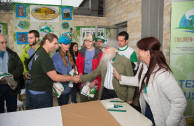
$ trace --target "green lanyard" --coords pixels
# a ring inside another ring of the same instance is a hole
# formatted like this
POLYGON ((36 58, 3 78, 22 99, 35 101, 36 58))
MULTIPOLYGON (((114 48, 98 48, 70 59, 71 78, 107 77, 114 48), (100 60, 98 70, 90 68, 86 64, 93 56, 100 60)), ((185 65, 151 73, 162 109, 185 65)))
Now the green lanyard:
POLYGON ((147 95, 147 91, 146 86, 147 85, 143 84, 144 88, 144 91, 147 95))

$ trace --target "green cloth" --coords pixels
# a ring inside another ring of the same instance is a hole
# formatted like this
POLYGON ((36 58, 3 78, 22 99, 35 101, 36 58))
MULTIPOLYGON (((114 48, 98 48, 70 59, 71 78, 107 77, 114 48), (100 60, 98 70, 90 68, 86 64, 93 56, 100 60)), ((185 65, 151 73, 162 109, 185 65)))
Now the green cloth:
MULTIPOLYGON (((118 80, 114 77, 113 78, 112 83, 115 91, 116 93, 119 98, 125 101, 133 101, 133 99, 135 88, 131 86, 121 85, 120 85, 118 80)), ((127 58, 122 56, 118 54, 117 53, 114 63, 112 64, 114 68, 115 68, 120 75, 131 76, 133 76, 133 71, 131 63, 127 58)), ((102 66, 100 62, 98 66, 93 72, 92 72, 86 75, 84 75, 80 77, 83 82, 93 80, 98 76, 101 75, 101 86, 99 91, 98 98, 100 100, 103 90, 105 77, 107 70, 107 69, 102 68, 102 66)))
POLYGON ((29 88, 31 90, 37 91, 52 92, 53 82, 51 78, 47 75, 47 72, 55 70, 52 60, 49 55, 45 50, 44 48, 40 47, 40 48, 36 53, 34 56, 34 58, 32 60, 31 78, 31 82, 29 88))
POLYGON ((133 62, 137 62, 137 58, 135 50, 131 55, 130 59, 132 63, 133 62))
MULTIPOLYGON (((20 56, 20 58, 23 64, 24 70, 23 74, 24 74, 28 72, 29 72, 28 65, 30 64, 27 64, 28 60, 30 59, 29 54, 28 52, 31 47, 30 45, 26 45, 26 47, 25 45, 20 56)), ((40 46, 41 45, 38 45, 35 50, 36 51, 40 46)))

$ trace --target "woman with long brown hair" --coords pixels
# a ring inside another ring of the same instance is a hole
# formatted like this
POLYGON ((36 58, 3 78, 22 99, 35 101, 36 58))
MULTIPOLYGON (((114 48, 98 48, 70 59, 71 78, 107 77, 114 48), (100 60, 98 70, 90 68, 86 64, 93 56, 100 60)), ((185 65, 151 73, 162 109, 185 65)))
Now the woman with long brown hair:
MULTIPOLYGON (((55 55, 54 54, 52 58, 54 66, 58 74, 68 75, 69 73, 72 69, 72 67, 74 64, 72 57, 69 50, 70 46, 70 42, 71 42, 68 37, 64 36, 60 37, 58 41, 59 43, 59 48, 55 55)), ((72 89, 68 86, 69 82, 61 82, 65 88, 64 92, 61 94, 59 98, 57 98, 58 102, 58 103, 60 106, 63 105, 68 104, 70 92, 71 90, 72 89)))
MULTIPOLYGON (((75 42, 71 42, 70 49, 69 47, 70 53, 71 54, 73 59, 74 64, 73 68, 75 73, 77 70, 76 65, 76 61, 78 53, 78 44, 75 42)), ((73 87, 71 89, 71 103, 77 103, 76 94, 77 88, 79 92, 79 84, 75 83, 73 83, 73 87)))
POLYGON ((185 97, 174 76, 170 68, 166 62, 166 60, 163 54, 160 50, 161 45, 158 39, 157 39, 153 37, 142 38, 139 42, 138 40, 137 46, 139 49, 138 53, 141 61, 139 67, 139 69, 135 77, 131 77, 119 75, 116 70, 117 69, 114 69, 114 73, 115 77, 119 80, 120 84, 125 85, 135 86, 139 86, 140 99, 139 97, 139 99, 142 113, 153 122, 153 125, 160 126, 176 126, 180 125, 181 126, 185 125, 184 118, 183 120, 183 115, 187 103, 185 97))

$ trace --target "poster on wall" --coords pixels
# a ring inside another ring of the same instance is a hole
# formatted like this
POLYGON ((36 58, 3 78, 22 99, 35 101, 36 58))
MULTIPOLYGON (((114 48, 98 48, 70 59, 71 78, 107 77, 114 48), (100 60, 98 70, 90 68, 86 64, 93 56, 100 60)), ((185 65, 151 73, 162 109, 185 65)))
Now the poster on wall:
MULTIPOLYGON (((82 44, 83 46, 83 38, 85 34, 89 33, 93 33, 94 36, 96 36, 95 34, 96 34, 96 30, 95 26, 76 26, 76 41, 79 42, 80 47, 82 44)), ((104 28, 98 28, 98 35, 97 36, 102 36, 106 39, 106 38, 110 37, 110 29, 104 28)))
POLYGON ((28 44, 28 32, 16 32, 17 44, 28 44))
POLYGON ((7 25, 6 23, 0 23, 0 34, 7 35, 8 34, 8 30, 7 25))
MULTIPOLYGON (((0 23, 0 34, 3 34, 6 38, 8 41, 8 30, 7 23, 0 23)), ((9 43, 7 45, 9 48, 9 43)))
POLYGON ((189 123, 188 121, 190 116, 194 116, 194 5, 194 1, 186 1, 184 2, 173 2, 172 4, 171 31, 171 38, 170 59, 170 65, 175 77, 183 91, 185 96, 187 100, 187 107, 185 112, 185 116, 189 118, 187 120, 187 124, 189 123))
POLYGON ((39 31, 40 35, 40 37, 39 41, 41 41, 44 36, 48 33, 53 33, 57 35, 59 37, 63 35, 64 34, 68 34, 71 38, 71 34, 72 34, 70 29, 74 27, 73 16, 73 7, 71 6, 51 5, 39 4, 19 3, 15 3, 14 1, 13 6, 13 22, 14 28, 13 26, 14 36, 14 50, 20 55, 23 48, 28 42, 27 37, 27 33, 31 30, 35 30, 39 31))

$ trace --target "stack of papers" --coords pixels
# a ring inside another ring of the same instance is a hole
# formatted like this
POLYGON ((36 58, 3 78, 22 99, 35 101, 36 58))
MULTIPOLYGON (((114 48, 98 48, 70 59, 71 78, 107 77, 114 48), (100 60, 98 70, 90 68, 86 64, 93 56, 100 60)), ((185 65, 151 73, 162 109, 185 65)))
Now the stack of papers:
POLYGON ((0 79, 1 79, 6 76, 11 76, 11 74, 10 73, 6 73, 0 72, 0 79))
POLYGON ((2 73, 1 71, 0 75, 0 79, 4 78, 5 79, 5 83, 3 84, 8 84, 11 89, 14 90, 17 88, 18 83, 12 78, 11 79, 11 74, 9 73, 2 73))
POLYGON ((94 98, 96 90, 97 90, 97 86, 95 86, 91 88, 89 86, 90 82, 86 82, 86 83, 83 87, 81 91, 81 94, 86 96, 89 97, 94 98))
POLYGON ((127 103, 123 101, 111 101, 107 103, 107 110, 110 111, 124 112, 126 112, 127 103))

